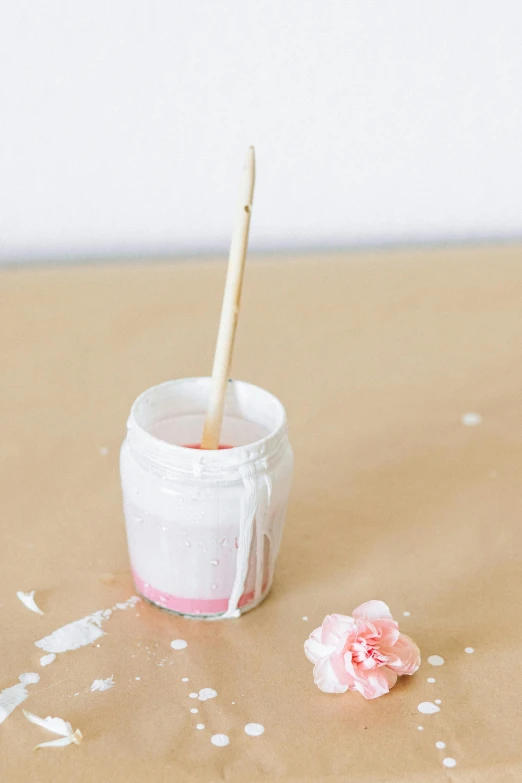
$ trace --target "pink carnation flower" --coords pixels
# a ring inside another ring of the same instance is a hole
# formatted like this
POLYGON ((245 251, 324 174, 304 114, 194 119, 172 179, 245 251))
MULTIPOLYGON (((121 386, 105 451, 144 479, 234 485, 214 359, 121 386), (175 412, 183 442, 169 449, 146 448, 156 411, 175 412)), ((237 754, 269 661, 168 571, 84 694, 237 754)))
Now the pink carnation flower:
POLYGON ((371 600, 354 609, 352 616, 337 614, 327 615, 321 626, 313 631, 304 646, 306 656, 314 664, 314 680, 319 689, 328 693, 342 693, 350 690, 359 691, 366 699, 373 699, 387 693, 395 684, 399 675, 411 675, 420 667, 420 650, 411 638, 399 632, 398 623, 393 618, 387 605, 383 601, 371 600))

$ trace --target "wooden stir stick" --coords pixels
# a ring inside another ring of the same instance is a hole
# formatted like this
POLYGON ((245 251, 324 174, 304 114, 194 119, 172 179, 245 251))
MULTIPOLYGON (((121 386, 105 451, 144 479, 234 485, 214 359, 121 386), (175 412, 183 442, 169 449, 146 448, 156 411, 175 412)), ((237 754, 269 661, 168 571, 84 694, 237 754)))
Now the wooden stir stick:
POLYGON ((231 362, 239 311, 244 269, 247 249, 255 179, 255 159, 254 148, 250 147, 247 154, 240 187, 238 212, 231 243, 223 301, 213 366, 209 403, 201 445, 201 449, 218 449, 224 409, 225 397, 231 362))

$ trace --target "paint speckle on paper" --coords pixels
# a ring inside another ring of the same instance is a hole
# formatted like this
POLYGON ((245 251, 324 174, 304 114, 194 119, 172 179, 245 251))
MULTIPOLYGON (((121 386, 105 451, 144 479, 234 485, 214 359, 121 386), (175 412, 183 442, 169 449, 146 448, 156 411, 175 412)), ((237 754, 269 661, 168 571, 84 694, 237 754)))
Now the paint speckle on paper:
POLYGON ((478 413, 474 412, 467 412, 462 415, 461 420, 462 424, 466 426, 475 426, 481 424, 482 420, 482 416, 478 413))
POLYGON ((225 734, 216 734, 211 736, 211 740, 212 744, 219 747, 223 747, 228 745, 230 741, 228 736, 225 734))
POLYGON ((436 679, 432 677, 428 677, 430 678, 427 678, 427 682, 430 683, 435 683, 436 681, 436 679))
POLYGON ((137 681, 139 681, 141 678, 138 676, 136 676, 135 679, 137 681))
POLYGON ((107 456, 109 452, 109 449, 106 447, 100 447, 99 451, 100 455, 105 456, 107 456))
POLYGON ((0 692, 0 724, 23 702, 28 698, 28 692, 26 686, 32 684, 37 684, 40 680, 40 676, 36 673, 24 673, 19 676, 19 683, 5 689, 0 692))
POLYGON ((455 767, 457 763, 455 759, 450 757, 445 757, 442 762, 445 767, 451 768, 455 767))
POLYGON ((200 711, 196 708, 191 708, 190 711, 191 713, 195 714, 199 712, 200 711))
POLYGON ((199 691, 199 700, 201 701, 205 701, 209 699, 215 698, 218 694, 216 693, 218 692, 211 688, 204 688, 199 691))
MULTIPOLYGON (((205 724, 199 723, 196 725, 196 729, 201 730, 203 730, 205 728, 205 724)), ((215 742, 214 744, 216 744, 215 742)))
POLYGON ((447 744, 442 741, 437 741, 435 744, 438 749, 445 749, 447 744))
POLYGON ((244 729, 246 734, 253 737, 260 736, 264 733, 265 729, 263 725, 258 723, 247 723, 244 729))
POLYGON ((466 646, 465 651, 467 654, 471 654, 474 653, 474 648, 472 647, 467 647, 466 646))
POLYGON ((92 684, 90 690, 92 692, 98 691, 102 692, 107 690, 113 687, 115 683, 113 679, 114 675, 112 675, 108 678, 104 679, 96 679, 92 684))
POLYGON ((440 705, 442 703, 440 699, 435 699, 434 702, 435 700, 435 704, 440 705))
POLYGON ((403 614, 404 617, 408 617, 411 616, 411 612, 407 611, 404 611, 403 614))
POLYGON ((51 653, 46 655, 45 655, 40 658, 40 665, 44 667, 52 663, 56 658, 56 654, 55 653, 51 653))
POLYGON ((60 653, 75 650, 83 646, 93 643, 106 634, 102 629, 102 625, 110 618, 115 610, 124 610, 134 606, 140 600, 138 596, 133 596, 123 603, 118 603, 112 608, 99 611, 61 627, 49 635, 35 642, 36 646, 50 653, 60 653))
POLYGON ((430 665, 434 666, 442 666, 444 663, 444 658, 438 655, 430 655, 427 660, 430 665))
POLYGON ((198 697, 198 693, 194 692, 193 692, 189 694, 189 698, 193 699, 197 699, 198 697))
POLYGON ((302 616, 302 620, 304 621, 308 621, 309 617, 308 619, 308 616, 302 616))
POLYGON ((63 747, 72 744, 80 744, 82 740, 82 732, 78 729, 73 732, 71 724, 60 718, 54 718, 50 716, 44 719, 37 716, 23 709, 23 714, 30 722, 43 728, 55 734, 59 735, 59 739, 41 743, 34 748, 34 750, 44 747, 63 747))
POLYGON ((188 645, 188 644, 185 640, 181 639, 175 639, 177 640, 173 640, 170 644, 171 648, 175 650, 180 650, 185 649, 188 645))
POLYGON ((422 731, 423 730, 423 726, 419 726, 417 727, 419 731, 422 731))
POLYGON ((183 677, 181 681, 184 682, 188 682, 189 680, 189 678, 185 677, 183 677))
POLYGON ((24 605, 29 610, 44 616, 44 612, 36 605, 34 598, 35 592, 34 590, 26 593, 22 591, 17 591, 16 595, 18 598, 24 605))
POLYGON ((418 711, 424 714, 432 714, 436 713, 440 711, 440 707, 435 704, 431 702, 421 702, 418 706, 418 711))

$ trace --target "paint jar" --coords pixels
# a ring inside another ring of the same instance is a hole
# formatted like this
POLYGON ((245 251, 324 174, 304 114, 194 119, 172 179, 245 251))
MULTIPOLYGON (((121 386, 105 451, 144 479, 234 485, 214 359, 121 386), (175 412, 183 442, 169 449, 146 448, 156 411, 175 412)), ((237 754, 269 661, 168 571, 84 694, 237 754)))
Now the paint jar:
POLYGON ((147 390, 137 398, 129 415, 127 437, 121 449, 121 474, 124 509, 131 565, 138 592, 152 603, 182 615, 217 619, 235 617, 259 604, 271 588, 276 560, 280 545, 293 469, 293 453, 288 439, 285 410, 280 402, 266 390, 244 382, 230 381, 227 389, 221 443, 231 448, 210 451, 187 447, 200 443, 210 390, 210 378, 193 378, 167 382, 147 390))

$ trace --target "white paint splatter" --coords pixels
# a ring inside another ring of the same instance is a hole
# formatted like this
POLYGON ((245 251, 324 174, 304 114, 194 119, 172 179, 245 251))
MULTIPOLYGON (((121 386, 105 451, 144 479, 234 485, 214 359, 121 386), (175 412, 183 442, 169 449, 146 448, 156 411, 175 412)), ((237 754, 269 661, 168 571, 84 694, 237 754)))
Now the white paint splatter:
POLYGON ((199 700, 201 701, 205 701, 209 699, 215 698, 218 694, 216 693, 218 692, 211 688, 204 688, 199 691, 199 700))
POLYGON ((16 595, 21 602, 30 610, 41 615, 44 615, 44 613, 36 604, 34 598, 35 592, 34 590, 26 593, 22 591, 17 591, 16 595))
POLYGON ((403 616, 407 617, 411 616, 411 612, 407 611, 404 611, 403 614, 403 616))
POLYGON ((189 698, 193 699, 197 699, 198 697, 198 693, 194 692, 193 692, 189 694, 189 698))
POLYGON ((302 620, 304 621, 308 621, 309 617, 307 616, 302 616, 302 620))
POLYGON ((442 703, 440 699, 435 699, 434 702, 435 700, 435 704, 440 705, 442 703))
POLYGON ((134 606, 140 600, 138 596, 133 596, 123 603, 117 603, 113 608, 99 611, 61 627, 49 635, 35 642, 36 646, 50 653, 60 653, 75 650, 83 646, 93 643, 105 634, 101 627, 112 615, 114 610, 123 610, 134 606))
POLYGON ((41 677, 35 673, 24 673, 19 676, 19 683, 5 689, 0 692, 0 725, 28 696, 27 685, 38 683, 41 677))
POLYGON ((446 748, 446 743, 445 743, 441 741, 437 741, 435 744, 438 749, 442 749, 446 748))
POLYGON ((264 733, 265 729, 263 725, 258 723, 247 723, 244 729, 246 734, 253 737, 262 735, 264 733))
POLYGON ((200 711, 196 708, 191 708, 190 711, 191 713, 195 714, 199 712, 200 711))
POLYGON ((430 678, 427 678, 427 682, 431 683, 435 683, 436 681, 436 679, 432 677, 428 677, 430 678))
POLYGON ((432 655, 427 658, 428 663, 434 666, 442 666, 444 663, 444 658, 438 655, 432 655))
POLYGON ((466 646, 465 651, 467 654, 471 654, 474 653, 474 648, 472 647, 467 647, 466 646))
POLYGON ((41 743, 34 748, 34 750, 44 747, 62 747, 71 744, 80 744, 82 739, 82 735, 79 729, 73 732, 71 724, 60 718, 56 718, 48 717, 43 719, 23 709, 23 714, 30 722, 39 726, 51 732, 60 736, 60 739, 41 743))
MULTIPOLYGON (((196 725, 196 729, 201 730, 203 730, 205 728, 205 724, 199 723, 196 725)), ((214 744, 216 744, 215 742, 214 744)))
POLYGON ((418 730, 422 731, 423 730, 423 726, 418 726, 418 728, 417 726, 418 730))
POLYGON ((136 676, 135 679, 137 681, 139 681, 141 678, 138 676, 136 676))
POLYGON ((92 684, 90 690, 92 692, 98 691, 103 692, 113 687, 115 683, 113 679, 114 675, 112 675, 108 678, 104 679, 96 679, 92 684))
POLYGON ((455 767, 457 763, 455 759, 450 757, 445 757, 442 763, 446 767, 451 768, 455 767))
POLYGON ((106 447, 100 447, 99 451, 100 455, 104 456, 108 455, 109 451, 110 450, 106 447))
POLYGON ((468 412, 462 415, 461 420, 462 424, 466 426, 474 426, 479 425, 482 421, 482 417, 479 413, 473 412, 468 412))
POLYGON ((189 680, 189 678, 185 677, 183 677, 181 681, 184 682, 188 682, 189 680))
POLYGON ((418 706, 418 711, 424 714, 432 714, 436 713, 440 711, 440 707, 439 707, 431 702, 421 702, 418 706))
POLYGON ((52 663, 56 659, 56 655, 55 653, 51 653, 46 655, 45 655, 40 658, 40 665, 44 667, 52 663))
POLYGON ((228 736, 224 734, 216 734, 211 736, 211 740, 212 744, 219 747, 223 747, 228 745, 230 741, 228 736))
POLYGON ((188 645, 188 644, 185 640, 179 639, 175 639, 177 640, 173 640, 170 644, 171 648, 175 650, 180 650, 185 649, 188 645))

